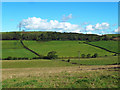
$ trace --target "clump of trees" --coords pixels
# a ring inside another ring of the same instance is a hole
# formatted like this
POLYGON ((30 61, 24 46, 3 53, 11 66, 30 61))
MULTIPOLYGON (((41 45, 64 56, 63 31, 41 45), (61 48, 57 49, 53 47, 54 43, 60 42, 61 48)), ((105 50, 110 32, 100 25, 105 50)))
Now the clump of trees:
POLYGON ((91 54, 86 54, 88 55, 82 54, 81 53, 81 58, 95 58, 99 56, 97 55, 99 54, 95 53, 91 56, 91 54))

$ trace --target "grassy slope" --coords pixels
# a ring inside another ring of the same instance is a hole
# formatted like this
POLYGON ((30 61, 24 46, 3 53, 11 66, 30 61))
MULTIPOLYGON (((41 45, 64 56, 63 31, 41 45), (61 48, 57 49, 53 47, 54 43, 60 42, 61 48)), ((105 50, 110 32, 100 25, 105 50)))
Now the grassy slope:
POLYGON ((34 41, 24 41, 24 44, 30 48, 31 49, 42 55, 47 55, 48 52, 52 51, 56 51, 59 56, 68 56, 72 57, 74 56, 78 56, 78 52, 79 50, 81 54, 91 54, 98 53, 99 56, 110 55, 112 55, 112 53, 110 53, 104 50, 100 49, 96 47, 91 46, 83 43, 79 44, 80 41, 50 41, 46 42, 34 41))
POLYGON ((118 60, 118 56, 113 56, 115 57, 111 56, 110 57, 106 57, 96 58, 85 59, 75 60, 71 60, 71 63, 75 63, 87 65, 105 65, 112 64, 119 63, 118 60))
POLYGON ((105 48, 111 51, 118 52, 119 52, 118 49, 118 41, 98 41, 96 42, 88 42, 91 44, 105 48))
POLYGON ((5 58, 9 56, 14 57, 33 57, 37 56, 35 55, 29 51, 23 48, 23 47, 20 42, 20 41, 13 40, 15 41, 11 40, 3 40, 2 43, 2 58, 5 58))

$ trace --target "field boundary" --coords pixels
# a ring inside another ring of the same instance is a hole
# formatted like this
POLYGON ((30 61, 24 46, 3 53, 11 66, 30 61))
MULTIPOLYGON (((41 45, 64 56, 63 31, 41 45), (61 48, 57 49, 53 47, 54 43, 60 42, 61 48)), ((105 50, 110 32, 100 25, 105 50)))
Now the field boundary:
POLYGON ((109 50, 105 48, 98 46, 85 42, 83 42, 83 43, 96 47, 104 50, 112 53, 120 54, 120 53, 119 53, 112 51, 109 50))
POLYGON ((21 39, 20 42, 23 46, 24 48, 37 55, 37 56, 41 56, 39 54, 32 50, 26 46, 24 44, 21 39))

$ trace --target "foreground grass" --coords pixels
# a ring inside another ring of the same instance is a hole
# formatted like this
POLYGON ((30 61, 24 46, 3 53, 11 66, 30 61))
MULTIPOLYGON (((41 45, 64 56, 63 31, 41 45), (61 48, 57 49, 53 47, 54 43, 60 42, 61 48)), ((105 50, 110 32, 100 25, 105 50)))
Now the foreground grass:
POLYGON ((2 58, 6 58, 10 56, 11 57, 27 57, 31 58, 36 56, 36 55, 29 51, 23 48, 23 47, 20 42, 21 41, 15 40, 4 40, 0 41, 2 42, 2 58))
POLYGON ((106 65, 119 63, 118 58, 118 56, 108 56, 110 57, 106 57, 92 58, 86 59, 74 60, 70 60, 70 63, 74 63, 88 65, 106 65))
POLYGON ((89 54, 93 55, 94 53, 98 53, 99 56, 103 56, 107 55, 109 56, 114 54, 109 52, 108 52, 99 48, 92 46, 82 43, 84 41, 45 41, 47 42, 39 41, 24 41, 24 44, 31 49, 35 51, 41 55, 47 55, 48 52, 52 51, 56 51, 58 56, 69 57, 67 56, 74 57, 78 57, 78 52, 79 50, 81 54, 85 54, 85 55, 89 54))
POLYGON ((4 80, 2 83, 3 88, 116 88, 120 87, 118 85, 118 80, 120 79, 118 75, 118 72, 113 70, 113 71, 102 70, 99 70, 95 71, 88 71, 80 72, 82 71, 74 72, 68 72, 66 71, 58 73, 52 73, 48 74, 48 73, 46 74, 45 72, 45 74, 33 76, 29 75, 25 77, 25 76, 21 78, 20 77, 16 78, 15 77, 13 78, 4 80))

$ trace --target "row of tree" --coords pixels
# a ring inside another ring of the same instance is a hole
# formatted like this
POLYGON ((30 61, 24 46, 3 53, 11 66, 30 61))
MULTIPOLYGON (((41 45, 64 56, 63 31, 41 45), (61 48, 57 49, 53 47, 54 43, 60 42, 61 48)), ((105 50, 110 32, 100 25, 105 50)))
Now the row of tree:
POLYGON ((53 32, 3 32, 5 33, 1 33, 0 35, 2 35, 2 40, 21 40, 19 39, 24 40, 31 40, 42 41, 57 40, 79 40, 83 41, 81 40, 88 41, 93 41, 108 40, 113 40, 113 37, 112 37, 105 35, 100 36, 95 34, 84 34, 80 33, 82 34, 74 33, 67 33, 53 32))

